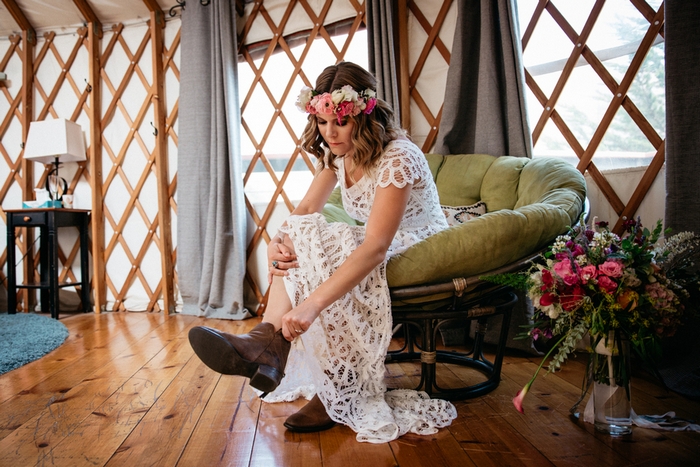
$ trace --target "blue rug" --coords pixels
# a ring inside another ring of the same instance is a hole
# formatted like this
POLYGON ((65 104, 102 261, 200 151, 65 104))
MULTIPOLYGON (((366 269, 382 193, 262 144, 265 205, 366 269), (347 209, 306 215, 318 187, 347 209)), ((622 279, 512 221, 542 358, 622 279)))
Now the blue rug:
POLYGON ((12 315, 3 312, 0 316, 0 374, 4 373, 19 367, 39 358, 53 350, 62 344, 70 333, 64 324, 57 320, 45 316, 29 313, 19 313, 12 315))

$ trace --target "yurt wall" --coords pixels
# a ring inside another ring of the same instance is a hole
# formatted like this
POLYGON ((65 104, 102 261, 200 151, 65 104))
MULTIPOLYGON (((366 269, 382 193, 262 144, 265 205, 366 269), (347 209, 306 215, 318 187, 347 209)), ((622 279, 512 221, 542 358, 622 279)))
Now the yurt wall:
MULTIPOLYGON (((0 70, 8 75, 0 90, 0 204, 0 235, 4 246, 6 235, 6 209, 21 209, 23 201, 34 199, 34 189, 43 189, 48 170, 40 164, 21 160, 26 133, 30 121, 63 118, 80 123, 86 137, 88 161, 61 164, 60 175, 67 180, 69 194, 74 194, 73 208, 91 210, 91 272, 96 310, 175 310, 176 279, 174 275, 177 209, 175 198, 177 164, 177 105, 179 93, 179 69, 180 19, 167 17, 160 11, 152 13, 150 19, 108 26, 90 24, 17 34, 0 39, 0 70)), ((16 251, 18 282, 38 277, 37 235, 30 229, 17 229, 16 251)), ((59 234, 60 281, 77 282, 80 275, 78 230, 64 227, 59 234)), ((24 310, 39 306, 34 295, 25 290, 19 297, 24 310)), ((3 286, 7 277, 7 249, 3 247, 0 258, 3 286)))
MULTIPOLYGON (((176 245, 176 183, 179 20, 164 24, 162 54, 157 53, 158 30, 142 22, 106 28, 97 53, 101 59, 99 70, 91 70, 89 28, 64 28, 41 35, 31 52, 31 64, 23 60, 24 40, 18 35, 0 41, 1 68, 9 77, 0 100, 0 184, 2 209, 20 208, 23 190, 29 194, 43 183, 44 169, 21 162, 23 135, 28 121, 56 117, 72 118, 82 124, 90 141, 92 135, 101 135, 97 145, 90 144, 89 162, 61 167, 76 197, 76 206, 105 211, 92 226, 96 271, 91 271, 99 303, 107 310, 171 310, 177 308, 176 245), (26 100, 20 77, 33 74, 31 99, 26 100), (100 82, 98 104, 93 107, 89 83, 100 82), (96 183, 102 193, 102 204, 91 194, 96 183), (103 219, 104 238, 100 239, 99 218, 103 219), (25 102, 31 102, 31 113, 23 112, 25 102), (91 117, 98 107, 100 118, 91 117), (101 156, 93 161, 93 150, 101 156)), ((663 4, 661 0, 579 1, 517 0, 527 91, 527 103, 535 157, 561 157, 576 165, 587 178, 593 214, 619 228, 623 219, 640 214, 647 224, 663 217, 664 168, 663 83, 663 4)), ((346 59, 367 66, 366 8, 361 0, 263 0, 238 3, 239 67, 244 178, 248 224, 246 306, 253 311, 265 302, 267 287, 266 245, 309 186, 316 161, 300 150, 299 139, 307 118, 293 106, 300 88, 313 82, 324 66, 346 59)), ((429 153, 437 136, 457 14, 457 1, 404 0, 396 2, 402 121, 416 143, 429 153)), ((61 235, 62 275, 74 280, 78 273, 77 234, 70 232, 61 235)), ((17 272, 36 275, 37 257, 27 256, 17 272)), ((21 259, 34 239, 24 232, 15 246, 21 259)))

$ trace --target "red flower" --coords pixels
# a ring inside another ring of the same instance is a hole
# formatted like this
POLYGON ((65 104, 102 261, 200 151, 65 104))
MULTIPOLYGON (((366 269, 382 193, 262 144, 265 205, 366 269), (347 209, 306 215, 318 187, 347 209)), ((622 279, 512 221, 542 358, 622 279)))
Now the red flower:
POLYGON ((544 285, 548 288, 552 286, 554 282, 554 280, 550 271, 546 269, 542 270, 542 280, 544 285))
POLYGON ((577 284, 566 291, 566 294, 561 294, 560 297, 562 308, 567 311, 572 311, 579 307, 584 295, 584 289, 577 284))
POLYGON ((601 275, 598 279, 598 284, 606 293, 611 294, 617 290, 618 284, 607 276, 601 275))
POLYGON ((540 299, 540 306, 544 306, 545 307, 553 304, 559 302, 558 298, 555 294, 549 293, 545 293, 540 299))

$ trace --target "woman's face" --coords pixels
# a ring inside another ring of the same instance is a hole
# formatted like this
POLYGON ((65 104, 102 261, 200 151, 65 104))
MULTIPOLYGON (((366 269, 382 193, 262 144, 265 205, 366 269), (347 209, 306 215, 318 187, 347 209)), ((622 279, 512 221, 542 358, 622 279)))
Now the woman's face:
POLYGON ((354 149, 354 145, 351 137, 354 126, 354 122, 348 119, 342 120, 340 124, 335 114, 325 115, 317 114, 316 118, 319 132, 334 155, 339 156, 350 155, 354 149))

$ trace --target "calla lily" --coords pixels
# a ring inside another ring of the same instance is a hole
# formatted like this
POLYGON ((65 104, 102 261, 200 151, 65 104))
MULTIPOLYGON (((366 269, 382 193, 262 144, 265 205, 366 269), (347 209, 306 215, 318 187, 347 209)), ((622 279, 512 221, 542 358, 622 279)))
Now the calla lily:
POLYGON ((513 398, 513 403, 515 407, 520 413, 524 413, 523 405, 523 401, 525 396, 529 390, 534 380, 534 378, 528 382, 522 389, 518 391, 515 398, 513 398))
POLYGON ((552 353, 562 343, 566 337, 565 335, 554 345, 550 349, 544 357, 541 362, 534 374, 527 384, 520 390, 518 392, 513 400, 513 403, 515 407, 520 413, 524 413, 523 404, 524 399, 531 387, 544 364, 547 359, 552 353))

